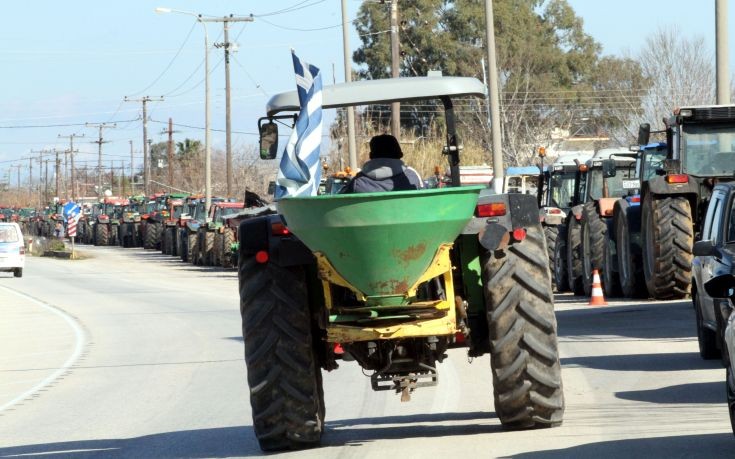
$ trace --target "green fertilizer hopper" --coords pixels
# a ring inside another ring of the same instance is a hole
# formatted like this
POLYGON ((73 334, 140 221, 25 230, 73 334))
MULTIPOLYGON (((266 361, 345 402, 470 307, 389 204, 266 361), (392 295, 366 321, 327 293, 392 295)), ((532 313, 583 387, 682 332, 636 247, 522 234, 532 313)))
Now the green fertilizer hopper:
POLYGON ((283 216, 289 229, 313 252, 323 254, 342 277, 368 298, 405 295, 429 266, 441 244, 453 242, 472 216, 481 186, 397 192, 331 195, 282 199, 278 204, 279 211, 283 216))

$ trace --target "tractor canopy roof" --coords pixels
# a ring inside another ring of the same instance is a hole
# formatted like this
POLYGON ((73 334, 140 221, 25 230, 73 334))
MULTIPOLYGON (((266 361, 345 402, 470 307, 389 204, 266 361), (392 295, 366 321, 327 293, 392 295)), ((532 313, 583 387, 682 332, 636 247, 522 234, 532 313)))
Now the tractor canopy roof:
POLYGON ((616 165, 624 165, 636 162, 637 152, 632 152, 628 149, 616 148, 605 148, 597 151, 593 157, 586 162, 586 165, 591 168, 601 167, 603 160, 611 159, 615 161, 616 165))
POLYGON ((214 205, 221 208, 244 208, 244 203, 242 202, 218 202, 212 204, 214 205))
POLYGON ((129 201, 127 198, 111 197, 106 197, 103 202, 106 204, 119 205, 120 205, 124 206, 129 205, 129 201))
POLYGON ((580 153, 562 154, 554 161, 553 166, 576 166, 579 164, 584 164, 594 156, 590 153, 584 152, 586 153, 580 153))
MULTIPOLYGON (((478 79, 469 77, 407 77, 399 78, 372 80, 365 80, 338 84, 324 87, 322 91, 322 107, 326 109, 352 106, 439 98, 445 96, 453 97, 466 96, 485 97, 485 87, 478 79)), ((267 116, 272 116, 282 112, 299 112, 299 100, 296 90, 273 95, 266 105, 267 116)))

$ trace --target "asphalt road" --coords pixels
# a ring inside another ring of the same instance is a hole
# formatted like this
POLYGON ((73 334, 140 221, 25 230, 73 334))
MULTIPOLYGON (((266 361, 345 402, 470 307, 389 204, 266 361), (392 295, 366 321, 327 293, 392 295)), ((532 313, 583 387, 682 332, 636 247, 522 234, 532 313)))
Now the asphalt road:
MULTIPOLYGON (((193 457, 244 457, 261 455, 252 430, 238 308, 236 273, 230 271, 195 267, 143 249, 84 248, 91 258, 75 261, 29 257, 23 279, 0 274, 0 457, 193 457)), ((725 403, 724 371, 717 362, 705 362, 699 358, 694 330, 694 315, 690 302, 611 303, 606 307, 591 308, 569 296, 558 296, 557 311, 567 411, 561 428, 518 432, 504 432, 493 411, 489 357, 468 361, 466 353, 455 349, 440 367, 440 385, 415 391, 410 403, 401 403, 397 394, 372 392, 369 381, 354 363, 343 363, 339 370, 325 374, 327 425, 322 448, 282 455, 321 458, 354 457, 517 457, 522 458, 735 457, 735 445, 725 403)))

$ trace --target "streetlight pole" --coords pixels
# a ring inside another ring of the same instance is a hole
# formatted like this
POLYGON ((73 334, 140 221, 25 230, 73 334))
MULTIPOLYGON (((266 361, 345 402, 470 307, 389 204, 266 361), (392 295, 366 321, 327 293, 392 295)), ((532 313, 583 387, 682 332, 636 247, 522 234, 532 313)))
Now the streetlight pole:
MULTIPOLYGON (((225 34, 227 34, 228 22, 253 22, 253 17, 236 17, 231 15, 223 18, 213 17, 205 17, 201 14, 168 8, 159 7, 154 10, 158 14, 173 13, 183 14, 195 17, 199 23, 201 23, 204 29, 205 63, 205 203, 207 214, 211 205, 211 151, 210 136, 211 132, 210 125, 211 118, 210 101, 209 64, 209 47, 208 34, 206 24, 208 22, 224 22, 225 34)), ((230 191, 231 183, 231 155, 229 139, 230 132, 229 121, 229 91, 227 91, 228 104, 227 125, 227 154, 228 192, 230 191)), ((229 60, 228 52, 229 46, 227 35, 225 35, 225 57, 229 60)))

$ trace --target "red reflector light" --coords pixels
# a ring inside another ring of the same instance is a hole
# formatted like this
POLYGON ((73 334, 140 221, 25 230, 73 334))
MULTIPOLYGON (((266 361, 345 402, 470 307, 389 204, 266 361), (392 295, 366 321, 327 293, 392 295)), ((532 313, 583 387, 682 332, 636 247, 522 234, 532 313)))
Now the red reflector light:
POLYGON ((290 234, 290 232, 288 228, 282 223, 274 223, 271 228, 272 232, 273 235, 280 236, 285 236, 290 234))
POLYGON ((685 174, 673 174, 671 175, 667 175, 666 178, 667 183, 688 183, 688 176, 685 174))
POLYGON ((340 355, 344 354, 345 351, 344 350, 340 343, 334 343, 333 350, 334 353, 338 355, 340 355))
POLYGON ((264 251, 258 251, 255 255, 255 261, 262 264, 265 263, 269 260, 269 256, 268 252, 264 251))
POLYGON ((486 204, 482 204, 477 206, 477 213, 478 217, 487 217, 504 216, 506 213, 506 208, 504 203, 490 203, 486 204))
POLYGON ((524 240, 526 237, 527 231, 523 228, 517 228, 512 231, 512 235, 514 240, 519 242, 524 240))
POLYGON ((461 332, 456 332, 455 335, 455 343, 460 344, 464 344, 466 340, 465 337, 465 335, 461 332))
POLYGON ((640 203, 641 201, 641 200, 640 196, 634 196, 630 198, 630 202, 635 203, 640 203))

